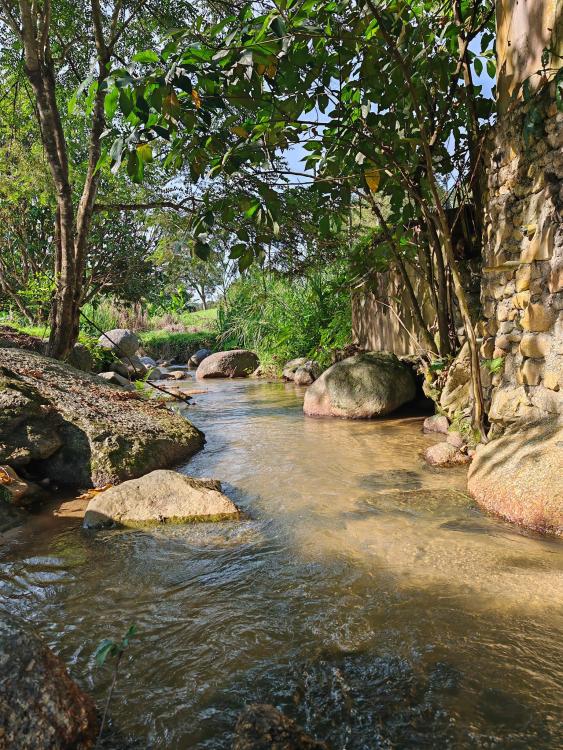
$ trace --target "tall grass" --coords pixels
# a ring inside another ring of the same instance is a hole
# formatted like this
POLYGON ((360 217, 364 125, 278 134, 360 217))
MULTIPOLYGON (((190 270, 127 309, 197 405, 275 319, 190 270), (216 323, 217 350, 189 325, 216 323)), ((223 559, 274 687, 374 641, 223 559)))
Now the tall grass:
POLYGON ((330 363, 330 351, 349 343, 351 336, 351 311, 350 294, 339 273, 334 269, 314 273, 305 278, 291 279, 276 274, 257 271, 233 284, 219 307, 218 320, 219 341, 223 348, 241 347, 251 349, 257 353, 263 368, 278 373, 287 360, 300 356, 314 358, 323 365, 330 363))

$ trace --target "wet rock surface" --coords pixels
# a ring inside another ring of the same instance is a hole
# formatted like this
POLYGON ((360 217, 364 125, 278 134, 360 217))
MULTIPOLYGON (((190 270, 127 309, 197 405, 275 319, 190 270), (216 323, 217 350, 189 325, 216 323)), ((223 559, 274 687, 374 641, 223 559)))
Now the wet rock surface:
POLYGON ((237 722, 232 750, 328 750, 328 745, 311 737, 291 719, 278 710, 273 706, 266 704, 254 704, 247 707, 241 714, 237 722))
POLYGON ((97 725, 94 703, 71 679, 62 660, 51 651, 39 636, 26 625, 5 611, 0 611, 0 750, 87 750, 93 748, 97 734, 97 725))
POLYGON ((460 447, 449 442, 444 442, 428 447, 424 453, 424 458, 429 465, 440 468, 446 468, 463 465, 471 462, 470 456, 460 450, 460 447))

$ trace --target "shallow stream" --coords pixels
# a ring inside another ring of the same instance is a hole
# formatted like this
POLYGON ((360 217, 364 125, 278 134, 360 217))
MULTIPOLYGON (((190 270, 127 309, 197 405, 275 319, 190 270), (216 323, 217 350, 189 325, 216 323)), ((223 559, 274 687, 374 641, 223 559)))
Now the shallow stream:
POLYGON ((79 518, 41 516, 0 549, 0 597, 2 604, 33 621, 68 664, 73 675, 102 702, 110 680, 110 670, 96 668, 91 654, 102 637, 118 637, 134 622, 140 631, 125 660, 111 710, 113 725, 127 738, 140 738, 139 747, 181 750, 230 748, 237 715, 247 702, 272 702, 337 750, 389 748, 563 748, 563 544, 526 533, 479 512, 466 498, 464 470, 432 470, 423 464, 419 453, 436 438, 421 434, 421 418, 410 417, 358 422, 303 417, 301 392, 292 385, 257 381, 208 381, 187 414, 206 434, 207 446, 182 469, 191 475, 216 477, 249 518, 237 523, 94 533, 81 532, 79 518))

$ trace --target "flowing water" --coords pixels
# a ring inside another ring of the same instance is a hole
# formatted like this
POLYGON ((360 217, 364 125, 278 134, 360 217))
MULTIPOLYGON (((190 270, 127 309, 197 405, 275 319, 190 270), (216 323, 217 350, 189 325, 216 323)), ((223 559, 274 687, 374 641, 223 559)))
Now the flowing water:
POLYGON ((242 522, 129 531, 82 532, 77 518, 37 519, 0 551, 0 594, 4 605, 32 620, 69 665, 72 674, 102 702, 110 680, 110 670, 95 668, 92 652, 102 638, 120 635, 134 622, 140 631, 125 660, 112 707, 112 723, 124 737, 140 737, 139 748, 230 748, 237 714, 249 702, 273 702, 336 750, 390 748, 561 748, 563 744, 563 544, 531 535, 480 513, 465 497, 463 470, 433 470, 424 466, 419 452, 435 438, 421 435, 421 419, 412 417, 356 422, 302 417, 302 394, 291 385, 253 381, 212 381, 187 414, 207 435, 207 446, 184 467, 189 474, 221 478, 225 490, 248 515, 242 522))

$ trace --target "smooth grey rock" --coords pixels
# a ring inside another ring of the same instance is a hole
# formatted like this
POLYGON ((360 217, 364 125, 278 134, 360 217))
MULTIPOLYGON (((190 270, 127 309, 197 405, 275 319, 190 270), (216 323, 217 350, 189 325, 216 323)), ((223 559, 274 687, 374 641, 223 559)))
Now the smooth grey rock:
POLYGON ((202 348, 194 353, 190 358, 188 364, 193 367, 198 367, 201 362, 205 359, 212 354, 211 349, 202 348))
POLYGON ((315 361, 309 360, 303 365, 297 368, 294 374, 293 381, 296 385, 303 386, 311 385, 318 377, 320 373, 320 369, 318 365, 315 361))
POLYGON ((197 369, 196 374, 196 378, 222 378, 245 377, 249 375, 257 368, 259 361, 256 354, 248 350, 239 349, 228 351, 215 353, 204 359, 197 369))
POLYGON ((283 379, 290 381, 293 381, 297 370, 307 364, 308 361, 306 357, 300 357, 289 361, 284 365, 282 375, 283 379))
POLYGON ((113 329, 104 333, 98 340, 100 346, 113 352, 119 357, 124 356, 131 356, 135 354, 139 348, 140 344, 138 337, 131 329, 113 329))
POLYGON ((385 415, 392 412, 415 397, 416 393, 416 385, 410 368, 399 361, 395 355, 387 352, 367 352, 350 357, 331 366, 306 390, 304 401, 304 413, 314 416, 330 416, 350 418, 370 418, 385 415))
POLYGON ((98 376, 107 382, 121 387, 129 391, 134 391, 135 387, 128 379, 117 372, 113 371, 109 371, 107 372, 99 373, 98 376))
POLYGON ((186 523, 198 521, 214 521, 239 518, 239 510, 232 501, 221 492, 221 485, 217 480, 197 479, 172 471, 158 470, 137 479, 130 480, 109 489, 97 495, 89 502, 83 524, 87 528, 99 528, 109 525, 136 527, 158 523, 186 523))

